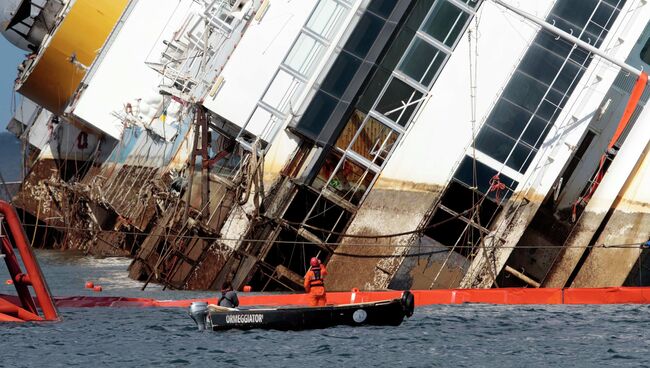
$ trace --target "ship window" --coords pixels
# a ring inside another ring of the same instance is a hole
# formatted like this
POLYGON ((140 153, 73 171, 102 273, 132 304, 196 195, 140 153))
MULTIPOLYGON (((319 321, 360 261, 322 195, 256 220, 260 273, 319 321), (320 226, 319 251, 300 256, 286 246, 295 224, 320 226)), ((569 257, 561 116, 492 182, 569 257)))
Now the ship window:
POLYGON ((544 83, 550 85, 562 66, 564 60, 557 56, 548 52, 540 46, 533 43, 526 53, 525 57, 521 61, 519 70, 544 83))
POLYGON ((358 69, 361 63, 359 59, 346 51, 342 51, 336 59, 321 86, 323 90, 332 94, 338 97, 341 97, 347 87, 358 69))
POLYGON ((352 116, 338 140, 336 146, 345 151, 350 144, 350 150, 354 151, 370 161, 380 166, 382 165, 388 154, 397 140, 398 133, 371 117, 368 117, 364 124, 363 120, 366 115, 357 110, 352 116), (357 137, 354 136, 359 131, 357 137))
POLYGON ((504 97, 518 105, 532 112, 534 112, 537 106, 542 99, 548 88, 538 81, 529 76, 517 71, 513 76, 503 92, 504 97))
MULTIPOLYGON (((441 199, 441 204, 457 213, 462 213, 470 209, 479 202, 483 194, 477 191, 475 191, 469 188, 464 184, 454 179, 452 179, 444 194, 441 199)), ((471 216, 468 213, 467 216, 471 216)))
POLYGON ((285 64, 297 72, 304 76, 310 76, 313 72, 317 64, 325 50, 325 46, 306 33, 301 33, 299 37, 284 61, 285 64))
POLYGON ((548 121, 554 121, 561 109, 559 106, 545 99, 540 105, 537 110, 536 115, 548 121))
POLYGON ((418 0, 410 13, 409 17, 406 22, 405 28, 415 31, 419 29, 424 19, 433 5, 436 0, 418 0))
POLYGON ((453 219, 453 215, 439 208, 438 208, 435 213, 428 226, 438 225, 425 230, 425 235, 430 237, 449 247, 453 246, 458 240, 464 232, 467 225, 465 222, 459 219, 453 219))
MULTIPOLYGON (((552 10, 552 14, 573 25, 578 28, 578 31, 586 25, 590 18, 593 10, 601 0, 583 0, 581 1, 558 1, 552 10)), ((578 34, 580 33, 575 33, 576 29, 573 34, 578 34)))
POLYGON ((518 142, 506 163, 508 166, 520 172, 525 172, 531 162, 534 155, 532 153, 532 149, 526 145, 518 142))
POLYGON ((320 1, 309 20, 306 27, 315 33, 328 40, 331 40, 336 31, 340 29, 340 24, 343 22, 347 13, 347 8, 335 0, 325 0, 320 1))
MULTIPOLYGON (((282 265, 286 267, 290 270, 300 275, 305 275, 307 264, 303 261, 311 259, 311 257, 319 255, 320 250, 320 258, 324 260, 325 256, 319 246, 298 235, 291 229, 281 229, 274 244, 270 248, 264 259, 265 262, 272 265, 282 265)), ((267 286, 264 290, 272 290, 275 288, 267 286)), ((280 290, 286 290, 280 284, 278 286, 280 290)))
POLYGON ((413 79, 425 86, 429 85, 440 68, 446 56, 442 51, 418 37, 416 37, 404 58, 400 66, 400 70, 413 79))
POLYGON ((581 78, 582 72, 580 67, 571 62, 567 62, 563 67, 552 86, 555 89, 563 93, 569 90, 571 90, 575 82, 581 78))
POLYGON ((262 101, 273 107, 282 113, 286 113, 297 108, 297 100, 304 88, 305 84, 292 75, 282 70, 278 70, 278 71, 268 88, 262 99, 262 101))
POLYGON ((336 150, 332 150, 328 152, 322 164, 320 169, 311 186, 312 187, 318 190, 322 189, 329 181, 332 175, 336 169, 339 162, 342 156, 340 152, 336 150))
POLYGON ((640 56, 641 60, 645 63, 650 65, 650 39, 649 37, 641 51, 640 56))
MULTIPOLYGON (((489 192, 490 185, 490 181, 498 172, 478 160, 474 160, 468 156, 465 157, 454 174, 454 178, 467 185, 470 187, 477 187, 480 192, 489 194, 489 197, 494 199, 496 196, 496 192, 489 192), (476 168, 476 182, 474 185, 474 164, 476 168)), ((509 188, 514 188, 517 183, 516 181, 503 174, 499 174, 499 180, 509 188)), ((510 193, 510 190, 506 190, 506 193, 500 193, 501 198, 507 197, 510 193)))
POLYGON ((350 36, 344 48, 346 50, 363 59, 369 51, 385 22, 382 18, 366 11, 359 21, 354 31, 350 36))
POLYGON ((376 110, 395 122, 402 126, 406 126, 411 117, 422 98, 423 94, 404 82, 396 78, 392 78, 386 90, 377 105, 376 110))
POLYGON ((317 135, 325 125, 329 117, 339 101, 335 98, 322 91, 318 91, 310 103, 307 109, 300 120, 296 128, 303 131, 317 135))
POLYGON ((289 206, 283 215, 282 218, 290 222, 301 223, 305 220, 312 206, 318 198, 318 194, 308 188, 300 186, 289 206))
MULTIPOLYGON (((442 205, 457 213, 461 214, 470 209, 477 204, 481 202, 478 221, 475 218, 474 221, 485 227, 489 226, 491 220, 499 208, 497 204, 489 198, 480 202, 482 198, 483 194, 470 188, 464 184, 454 179, 452 179, 441 200, 442 205)), ((471 212, 465 214, 465 217, 472 218, 471 212)))
POLYGON ((388 18, 388 17, 397 3, 395 0, 373 0, 367 9, 384 18, 388 18))
POLYGON ((521 132, 523 131, 526 124, 532 115, 529 111, 523 109, 505 99, 500 99, 497 103, 486 121, 487 124, 505 133, 511 137, 518 137, 521 132))
POLYGON ((514 139, 488 126, 484 126, 480 131, 476 138, 475 143, 476 148, 493 158, 503 163, 507 158, 511 149, 514 147, 515 143, 514 139))
POLYGON ((313 185, 314 189, 322 189, 324 185, 324 179, 329 177, 327 184, 327 189, 353 204, 358 205, 366 192, 375 176, 374 172, 359 165, 348 158, 345 158, 338 164, 332 160, 332 156, 328 156, 321 169, 313 185))
POLYGON ((359 97, 359 101, 356 106, 364 113, 368 113, 374 103, 391 75, 390 72, 380 67, 376 71, 372 78, 361 95, 359 97))
POLYGON ((362 129, 352 145, 350 149, 378 165, 381 166, 389 153, 396 142, 399 134, 370 116, 366 121, 362 129))
POLYGON ((541 30, 538 34, 535 39, 534 43, 555 54, 563 58, 567 57, 571 51, 572 45, 563 39, 558 37, 545 30, 541 30))
POLYGON ((449 47, 453 47, 467 21, 469 14, 452 4, 446 1, 438 1, 427 19, 422 26, 422 30, 443 43, 449 47))
POLYGON ((362 125, 366 115, 362 112, 358 110, 355 110, 350 117, 346 125, 341 133, 338 138, 336 143, 336 147, 340 148, 341 150, 345 151, 353 140, 357 132, 362 125))
POLYGON ((625 4, 625 0, 601 0, 602 2, 610 5, 617 8, 617 9, 621 9, 624 4, 625 4))
POLYGON ((415 31, 407 29, 402 29, 397 36, 394 41, 391 42, 388 50, 385 55, 382 59, 380 65, 384 68, 388 70, 394 70, 401 58, 410 44, 412 39, 415 35, 415 31))
POLYGON ((550 128, 550 124, 546 121, 538 117, 534 117, 529 123, 522 137, 523 141, 536 148, 539 148, 550 128))
POLYGON ((479 0, 460 0, 467 5, 472 8, 476 8, 479 2, 479 0))
POLYGON ((308 230, 325 242, 330 241, 336 241, 338 236, 331 233, 343 233, 351 217, 350 213, 339 206, 321 196, 316 203, 310 214, 305 220, 305 224, 319 228, 317 229, 309 228, 308 230))
MULTIPOLYGON (((608 5, 603 2, 601 2, 594 13, 592 17, 591 23, 595 24, 603 29, 609 29, 613 20, 617 17, 613 13, 618 10, 608 5)), ((595 34, 599 34, 599 32, 595 34)))

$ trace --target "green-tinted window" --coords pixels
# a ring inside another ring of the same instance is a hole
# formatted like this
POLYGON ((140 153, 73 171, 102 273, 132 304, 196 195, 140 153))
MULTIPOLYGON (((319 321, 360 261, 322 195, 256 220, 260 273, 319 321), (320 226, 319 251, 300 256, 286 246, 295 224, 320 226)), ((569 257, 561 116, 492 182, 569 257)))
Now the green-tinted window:
POLYGON ((422 30, 441 42, 450 47, 454 45, 467 21, 469 14, 452 4, 446 1, 438 1, 435 5, 431 13, 422 26, 422 30))
POLYGON ((415 38, 412 45, 403 60, 400 69, 407 75, 425 86, 428 86, 445 60, 446 54, 427 42, 419 38, 415 38))

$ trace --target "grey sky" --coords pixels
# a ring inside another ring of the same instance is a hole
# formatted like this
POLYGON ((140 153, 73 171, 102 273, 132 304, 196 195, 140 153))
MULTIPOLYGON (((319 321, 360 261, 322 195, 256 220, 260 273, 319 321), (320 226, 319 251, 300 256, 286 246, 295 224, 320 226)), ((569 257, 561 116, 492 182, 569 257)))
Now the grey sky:
POLYGON ((4 132, 7 124, 13 115, 11 107, 13 86, 14 81, 16 77, 16 69, 19 63, 23 60, 24 56, 23 51, 10 44, 4 37, 0 36, 0 132, 4 132))

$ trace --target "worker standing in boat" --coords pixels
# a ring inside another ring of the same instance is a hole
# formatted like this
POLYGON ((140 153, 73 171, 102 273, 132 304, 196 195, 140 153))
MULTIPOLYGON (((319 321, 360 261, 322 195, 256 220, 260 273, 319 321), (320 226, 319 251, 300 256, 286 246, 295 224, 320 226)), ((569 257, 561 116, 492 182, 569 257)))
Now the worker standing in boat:
POLYGON ((239 302, 237 294, 233 289, 232 284, 227 280, 222 287, 221 293, 221 297, 219 298, 218 305, 223 307, 232 308, 236 308, 239 306, 239 302))
POLYGON ((317 257, 312 257, 310 261, 310 268, 304 278, 304 286, 305 290, 309 295, 311 306, 326 306, 326 293, 324 281, 324 278, 327 274, 327 270, 317 257))

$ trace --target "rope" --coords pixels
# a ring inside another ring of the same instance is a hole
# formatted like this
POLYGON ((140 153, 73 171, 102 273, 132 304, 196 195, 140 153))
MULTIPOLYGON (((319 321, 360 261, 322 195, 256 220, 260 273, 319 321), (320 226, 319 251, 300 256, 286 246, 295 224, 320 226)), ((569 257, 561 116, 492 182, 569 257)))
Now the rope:
MULTIPOLYGON (((194 239, 219 241, 239 241, 255 243, 268 243, 268 239, 229 238, 210 236, 188 235, 172 235, 173 238, 180 239, 194 239)), ((597 244, 572 247, 577 249, 586 248, 600 248, 625 249, 643 247, 650 247, 647 241, 642 242, 613 244, 597 244)), ((366 246, 389 247, 391 246, 405 248, 427 247, 434 248, 440 248, 439 244, 408 245, 393 243, 372 244, 364 243, 345 243, 345 245, 354 246, 366 246)), ((490 246, 485 248, 495 249, 500 248, 506 249, 510 248, 515 249, 561 249, 561 246, 541 245, 527 245, 507 246, 490 246)), ((89 232, 93 229, 85 229, 66 226, 31 224, 24 224, 24 228, 45 227, 52 229, 63 230, 85 231, 89 232)), ((119 233, 129 235, 151 236, 158 237, 165 237, 165 234, 156 234, 149 232, 139 232, 112 230, 101 230, 105 233, 119 233)), ((290 244, 288 245, 301 244, 314 245, 314 243, 309 241, 292 241, 274 240, 270 243, 279 244, 290 244)), ((343 244, 340 242, 321 243, 324 245, 337 246, 343 244)), ((468 246, 458 245, 457 248, 473 248, 473 246, 468 246)))

